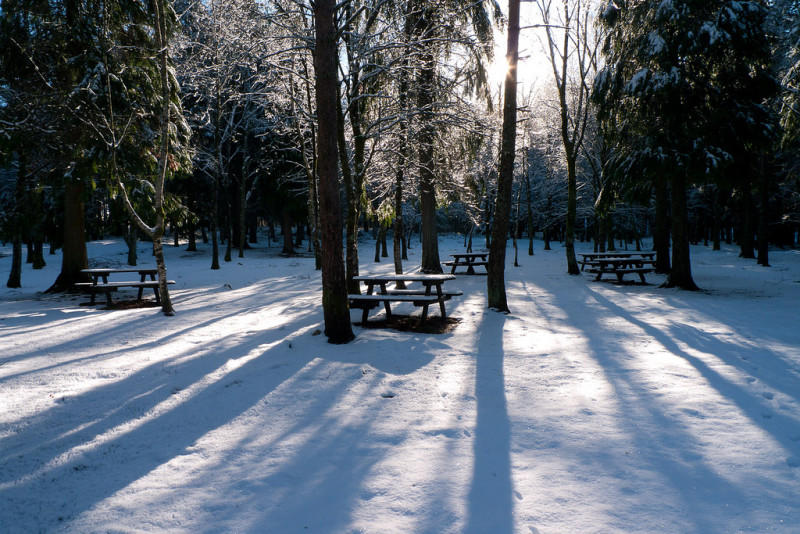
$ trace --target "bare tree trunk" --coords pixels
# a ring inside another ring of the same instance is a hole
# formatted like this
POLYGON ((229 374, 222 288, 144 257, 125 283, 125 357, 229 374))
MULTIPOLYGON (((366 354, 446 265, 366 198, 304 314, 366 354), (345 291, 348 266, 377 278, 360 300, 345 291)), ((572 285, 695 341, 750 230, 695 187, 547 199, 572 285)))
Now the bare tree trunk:
POLYGON ((20 155, 15 191, 12 226, 12 258, 11 269, 6 286, 9 288, 21 288, 22 264, 22 230, 24 223, 22 213, 25 201, 25 192, 26 188, 25 184, 27 169, 26 160, 25 156, 20 155))
POLYGON ((84 204, 83 199, 84 185, 79 182, 66 183, 64 200, 65 204, 64 219, 64 240, 62 250, 62 266, 61 271, 54 284, 46 292, 66 291, 72 289, 75 283, 89 281, 88 275, 82 274, 81 270, 88 267, 88 256, 86 247, 85 236, 84 204))
POLYGON ((127 263, 131 266, 136 266, 138 259, 138 250, 137 252, 138 240, 137 227, 134 221, 128 222, 128 229, 127 242, 128 246, 127 263))
POLYGON ((655 177, 654 183, 655 191, 655 210, 654 249, 656 256, 655 272, 664 274, 668 274, 671 270, 670 252, 669 209, 669 198, 665 176, 660 175, 655 177))
POLYGON ((358 241, 358 230, 360 214, 360 195, 347 156, 344 123, 344 114, 342 108, 341 96, 337 100, 337 132, 338 152, 345 192, 346 206, 345 235, 345 260, 347 287, 348 293, 360 293, 360 284, 352 279, 359 274, 358 241))
POLYGON ((347 295, 347 288, 342 250, 342 227, 339 194, 337 134, 337 113, 336 30, 334 24, 335 0, 317 0, 314 6, 316 46, 315 51, 317 111, 318 119, 318 162, 322 265, 322 301, 326 335, 330 343, 347 343, 354 338, 351 326, 347 295))
POLYGON ((676 287, 688 290, 698 290, 697 286, 693 280, 691 271, 688 223, 688 215, 686 191, 686 177, 678 171, 673 177, 672 181, 671 200, 672 222, 672 269, 663 286, 668 287, 676 287))
MULTIPOLYGON (((420 114, 421 125, 419 136, 419 151, 420 205, 422 221, 421 228, 422 246, 421 271, 429 273, 442 273, 438 248, 438 233, 436 216, 435 167, 434 145, 436 132, 434 121, 435 69, 436 65, 433 53, 428 47, 421 52, 421 65, 417 79, 417 102, 420 114)), ((414 26, 418 36, 425 38, 434 22, 433 18, 432 7, 423 2, 415 4, 420 10, 413 15, 417 20, 414 26)))
POLYGON ((760 158, 760 185, 759 189, 760 205, 758 224, 758 254, 757 263, 762 266, 769 267, 769 201, 770 179, 766 163, 766 155, 762 154, 760 158))
POLYGON ((511 211, 516 132, 517 104, 517 67, 518 63, 520 0, 509 0, 509 10, 507 48, 506 56, 509 67, 505 78, 501 150, 496 198, 488 265, 487 287, 488 307, 503 312, 509 312, 505 290, 504 277, 509 220, 511 211))

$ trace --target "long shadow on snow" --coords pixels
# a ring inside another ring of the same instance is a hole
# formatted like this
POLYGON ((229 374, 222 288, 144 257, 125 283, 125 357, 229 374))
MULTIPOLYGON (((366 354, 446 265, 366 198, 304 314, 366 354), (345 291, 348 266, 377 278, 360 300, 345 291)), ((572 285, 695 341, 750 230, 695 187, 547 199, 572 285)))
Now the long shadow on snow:
MULTIPOLYGON (((129 310, 99 310, 94 313, 105 314, 101 323, 94 314, 84 316, 73 322, 84 322, 84 338, 93 345, 101 346, 120 336, 120 331, 124 331, 135 344, 138 338, 152 338, 154 332, 160 335, 147 343, 123 346, 119 349, 83 357, 75 357, 77 340, 54 338, 52 344, 39 351, 15 357, 14 361, 42 355, 45 351, 49 358, 58 362, 32 370, 6 375, 4 379, 16 378, 78 363, 112 358, 119 354, 129 353, 133 348, 147 350, 158 347, 171 340, 200 331, 203 327, 210 326, 222 320, 255 313, 269 307, 275 307, 278 303, 265 302, 264 298, 254 297, 238 300, 224 307, 231 309, 226 315, 213 315, 209 318, 208 310, 199 306, 188 310, 184 309, 190 301, 207 298, 207 293, 193 294, 185 297, 179 296, 173 300, 178 314, 186 318, 196 317, 196 321, 186 321, 192 325, 179 330, 169 330, 169 326, 174 319, 162 317, 160 309, 137 310, 133 312, 129 310)), ((286 298, 280 300, 280 308, 271 315, 281 315, 287 311, 296 312, 299 308, 297 297, 307 295, 307 291, 299 290, 291 291, 280 285, 281 280, 253 284, 259 291, 258 295, 270 295, 279 289, 286 298)), ((224 290, 215 289, 210 292, 218 292, 224 290)))
MULTIPOLYGON (((307 367, 314 358, 297 350, 287 349, 286 341, 299 329, 309 326, 305 315, 280 328, 237 339, 238 344, 229 344, 223 339, 203 347, 204 356, 179 364, 173 372, 164 372, 165 361, 157 362, 118 382, 99 387, 70 399, 68 405, 58 406, 45 415, 39 417, 18 434, 4 440, 0 465, 27 464, 10 469, 19 481, 0 493, 0 500, 12 505, 34 494, 53 515, 23 519, 4 514, 0 522, 1 531, 24 525, 26 521, 38 521, 36 528, 63 525, 172 459, 185 453, 198 439, 236 418, 307 367), (109 437, 93 450, 83 448, 99 437, 137 421, 181 391, 192 387, 215 373, 219 375, 188 399, 178 402, 136 428, 109 437), (227 361, 253 355, 248 362, 230 372, 222 371, 227 361), (68 498, 62 493, 65 487, 80 489, 81 497, 68 498), (81 413, 81 419, 64 428, 63 420, 75 413, 81 413), (111 472, 93 468, 93 458, 98 458, 97 464, 115 465, 111 472), (108 463, 106 454, 119 459, 119 464, 108 463), (103 483, 91 483, 92 476, 102 479, 103 483), (44 467, 53 460, 59 464, 51 468, 44 467), (233 348, 216 350, 227 345, 233 348)), ((346 524, 349 503, 354 502, 363 476, 380 457, 359 443, 370 423, 368 418, 354 430, 334 429, 327 423, 321 426, 325 446, 312 443, 296 457, 298 465, 307 465, 303 454, 328 456, 338 466, 323 478, 324 484, 299 485, 305 507, 316 498, 322 504, 335 496, 341 504, 338 518, 319 518, 319 525, 346 524)), ((337 400, 345 388, 339 382, 331 381, 320 388, 310 408, 287 433, 273 437, 274 446, 313 425, 337 400)), ((376 367, 391 366, 393 371, 410 372, 431 360, 422 356, 400 364, 377 357, 376 367)), ((256 495, 251 498, 254 508, 263 509, 263 502, 256 495)), ((292 498, 282 501, 281 510, 291 509, 292 498)), ((345 352, 339 360, 357 365, 345 352)), ((265 524, 274 524, 272 520, 288 517, 280 513, 265 524)), ((320 480, 320 473, 312 473, 309 479, 320 480)), ((179 360, 188 354, 177 354, 170 361, 179 360)), ((191 334, 194 327, 180 333, 191 334)), ((147 345, 158 346, 157 339, 147 345)))
MULTIPOLYGON (((201 436, 238 416, 305 366, 311 358, 297 358, 297 351, 286 361, 277 363, 271 357, 280 358, 280 342, 308 324, 303 314, 294 321, 279 328, 238 339, 226 350, 213 350, 226 345, 226 338, 202 347, 194 346, 191 351, 207 353, 175 367, 175 372, 163 372, 168 363, 192 355, 187 352, 143 368, 123 380, 98 387, 76 396, 25 423, 20 432, 3 439, 0 464, 15 475, 17 483, 0 492, 1 500, 10 505, 33 493, 46 504, 43 509, 58 510, 63 508, 64 496, 60 494, 63 485, 54 483, 58 480, 72 479, 85 488, 78 507, 68 514, 73 517, 177 455, 182 454, 201 436), (110 473, 102 473, 103 484, 80 484, 91 471, 92 455, 120 454, 120 468, 110 473), (215 372, 220 375, 201 387, 196 395, 171 407, 160 407, 162 403, 169 404, 172 396, 201 382, 215 372), (226 385, 250 381, 255 376, 265 376, 258 386, 247 389, 248 395, 226 395, 226 385), (224 372, 225 363, 255 352, 257 356, 231 372, 224 372), (132 430, 113 433, 113 429, 122 429, 161 408, 164 412, 132 430), (99 437, 105 435, 103 444, 94 450, 85 447, 99 437), (80 414, 80 421, 69 420, 75 414, 80 414), (194 425, 185 426, 186 421, 199 421, 194 425), (150 440, 159 435, 156 445, 150 440), (55 461, 56 467, 47 466, 55 461), (45 479, 54 484, 44 484, 45 479)), ((146 344, 151 348, 159 345, 160 341, 177 334, 172 332, 146 344)), ((7 528, 15 525, 15 519, 1 513, 7 528)), ((41 517, 41 522, 53 524, 57 517, 41 517)), ((194 326, 179 333, 188 334, 201 327, 194 326)), ((145 325, 152 321, 152 317, 137 319, 145 325)), ((230 317, 248 310, 239 309, 230 317)))
MULTIPOLYGON (((694 345, 700 351, 720 357, 725 354, 742 352, 741 347, 729 344, 689 326, 682 324, 673 326, 674 338, 636 318, 630 313, 601 295, 589 290, 595 300, 615 314, 645 331, 671 353, 682 358, 692 365, 719 393, 737 405, 754 423, 772 436, 788 452, 795 455, 792 461, 797 462, 800 454, 800 444, 797 439, 800 435, 800 423, 795 417, 791 417, 777 411, 767 404, 765 397, 756 395, 735 384, 710 367, 706 362, 682 350, 673 339, 678 339, 694 345)), ((756 374, 746 360, 729 358, 723 360, 726 364, 737 368, 745 374, 756 374)), ((796 391, 800 385, 795 383, 794 387, 784 386, 784 390, 771 383, 774 389, 780 389, 785 394, 796 400, 798 399, 796 391)), ((759 349, 759 356, 781 362, 779 356, 766 349, 759 349)))
MULTIPOLYGON (((583 308, 577 312, 578 304, 573 300, 568 300, 563 291, 552 292, 552 305, 563 311, 567 316, 563 322, 582 330, 592 352, 592 357, 603 371, 608 382, 614 390, 614 397, 620 404, 622 412, 636 414, 635 419, 619 419, 619 426, 624 429, 636 449, 642 451, 650 450, 652 444, 657 444, 658 448, 642 459, 650 464, 650 471, 660 474, 663 480, 668 480, 675 493, 682 501, 683 507, 692 512, 680 514, 681 520, 694 523, 692 531, 711 532, 719 531, 720 525, 707 518, 708 506, 725 506, 725 497, 736 496, 741 503, 745 500, 743 490, 698 461, 689 466, 680 461, 680 450, 672 450, 669 443, 681 443, 682 450, 687 450, 697 439, 664 413, 662 405, 648 393, 648 385, 637 383, 633 374, 614 372, 615 368, 625 369, 626 352, 624 348, 615 346, 613 335, 608 335, 608 327, 601 324, 598 319, 604 314, 594 313, 583 308), (696 490, 709 486, 711 480, 717 491, 710 495, 696 490), (642 427, 659 429, 659 434, 655 436, 643 433, 642 427), (649 420, 649 424, 641 425, 635 420, 644 418, 649 420)), ((611 313, 633 322, 658 339, 665 339, 661 333, 635 319, 628 313, 587 287, 583 287, 588 296, 607 308, 611 313)), ((602 459, 602 469, 611 472, 615 460, 606 454, 602 459)), ((613 515, 624 522, 622 528, 633 519, 618 512, 613 515)), ((628 468, 624 463, 613 467, 618 472, 626 472, 628 468)), ((660 503, 649 503, 654 507, 660 503)), ((562 322, 558 318, 552 322, 562 322)), ((540 308, 545 315, 547 310, 540 308)))
POLYGON ((510 448, 511 444, 511 429, 505 392, 503 329, 505 315, 487 311, 482 325, 477 330, 479 338, 476 349, 476 371, 475 390, 477 409, 477 420, 474 439, 473 474, 468 500, 468 521, 464 533, 487 533, 501 534, 513 532, 513 511, 510 448))

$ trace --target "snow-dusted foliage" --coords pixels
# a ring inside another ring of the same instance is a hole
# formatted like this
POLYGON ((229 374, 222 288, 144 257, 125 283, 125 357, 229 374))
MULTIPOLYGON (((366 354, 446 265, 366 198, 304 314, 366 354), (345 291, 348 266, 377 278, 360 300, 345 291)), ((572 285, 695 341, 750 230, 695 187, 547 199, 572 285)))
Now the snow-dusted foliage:
POLYGON ((774 120, 764 102, 777 88, 768 73, 769 47, 764 26, 766 10, 756 2, 722 1, 665 0, 657 4, 619 1, 604 11, 602 17, 610 29, 605 51, 608 66, 595 79, 595 97, 600 106, 600 115, 610 131, 625 136, 625 146, 631 150, 644 150, 642 143, 664 144, 676 153, 681 164, 703 174, 718 174, 725 169, 724 163, 733 163, 744 147, 769 141, 775 136, 774 120))

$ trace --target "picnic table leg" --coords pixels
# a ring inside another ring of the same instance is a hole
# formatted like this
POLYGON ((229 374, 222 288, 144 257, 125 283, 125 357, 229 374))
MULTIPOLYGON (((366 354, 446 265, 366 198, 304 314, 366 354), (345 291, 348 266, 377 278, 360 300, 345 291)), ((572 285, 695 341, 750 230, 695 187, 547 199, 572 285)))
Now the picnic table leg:
POLYGON ((455 274, 457 266, 458 266, 458 259, 454 260, 451 270, 451 274, 455 274))
POLYGON ((365 304, 362 310, 362 326, 366 326, 369 311, 369 307, 365 302, 365 304))
MULTIPOLYGON (((95 303, 97 291, 93 289, 91 291, 90 301, 90 305, 94 305, 95 303)), ((93 278, 93 286, 95 287, 97 286, 99 281, 100 275, 94 275, 93 278)), ((107 276, 104 275, 103 278, 104 279, 104 283, 107 283, 107 276)), ((108 297, 108 292, 107 295, 108 297)))
MULTIPOLYGON (((137 296, 137 300, 141 300, 142 299, 144 287, 139 287, 137 296)), ((146 273, 142 272, 144 273, 140 273, 140 282, 145 282, 147 277, 146 273)))
POLYGON ((111 296, 111 288, 106 288, 105 292, 106 296, 107 304, 109 306, 113 305, 113 302, 111 296))
POLYGON ((442 319, 446 318, 446 312, 441 285, 442 284, 436 284, 437 291, 437 295, 439 299, 439 303, 441 315, 442 319))
MULTIPOLYGON (((391 314, 391 308, 390 304, 388 300, 384 301, 384 307, 387 315, 387 319, 391 314)), ((381 282, 380 287, 380 294, 386 295, 388 292, 386 288, 386 284, 381 282)))
POLYGON ((624 273, 620 272, 616 272, 616 275, 618 279, 618 282, 621 284, 623 280, 623 277, 624 273))
POLYGON ((638 274, 639 274, 642 284, 646 284, 645 276, 643 272, 639 272, 638 274))

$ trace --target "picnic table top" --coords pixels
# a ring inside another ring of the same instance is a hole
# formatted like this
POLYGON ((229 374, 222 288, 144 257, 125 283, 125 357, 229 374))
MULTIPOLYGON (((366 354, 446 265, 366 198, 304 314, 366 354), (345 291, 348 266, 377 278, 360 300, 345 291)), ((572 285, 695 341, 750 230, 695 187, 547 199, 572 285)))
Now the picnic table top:
POLYGON ((369 283, 376 283, 397 281, 408 282, 439 283, 456 279, 456 276, 452 274, 430 274, 420 273, 398 274, 388 273, 390 274, 364 275, 354 276, 353 280, 369 283))
POLYGON ((467 252, 463 253, 453 253, 449 255, 455 258, 468 258, 485 257, 490 254, 487 252, 467 252))
POLYGON ((611 252, 589 253, 579 253, 579 255, 585 258, 594 258, 598 259, 605 258, 629 258, 633 256, 647 257, 651 257, 655 256, 655 252, 631 252, 611 252))
POLYGON ((82 273, 91 274, 100 274, 123 273, 129 273, 133 272, 140 273, 157 273, 157 268, 151 267, 131 267, 129 268, 90 268, 81 270, 82 273))

